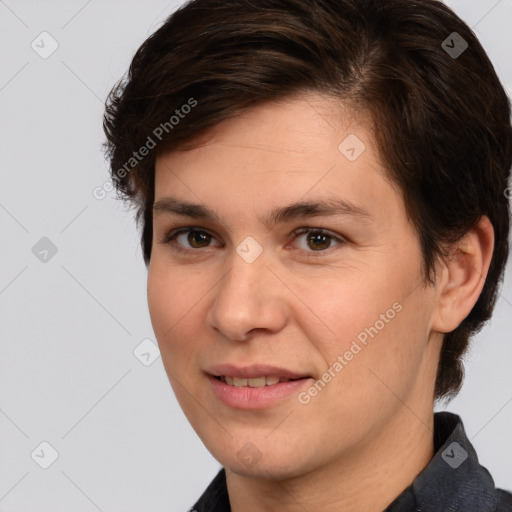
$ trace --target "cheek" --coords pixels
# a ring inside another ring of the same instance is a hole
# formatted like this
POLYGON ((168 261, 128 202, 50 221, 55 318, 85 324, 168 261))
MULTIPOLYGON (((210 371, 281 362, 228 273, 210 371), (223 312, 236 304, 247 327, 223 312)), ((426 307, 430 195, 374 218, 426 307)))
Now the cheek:
POLYGON ((201 390, 197 388, 197 363, 200 352, 201 343, 196 342, 204 337, 201 314, 204 318, 204 308, 201 301, 204 296, 201 283, 195 282, 176 267, 159 269, 156 265, 148 272, 148 305, 153 329, 155 333, 164 367, 175 395, 183 411, 191 423, 195 423, 193 415, 197 406, 190 396, 200 396, 201 390))
MULTIPOLYGON (((379 410, 384 410, 399 405, 400 401, 397 397, 406 397, 413 387, 421 369, 427 348, 431 305, 424 298, 421 291, 413 294, 401 293, 396 289, 383 290, 369 302, 360 302, 361 296, 353 295, 353 302, 349 302, 344 313, 338 315, 338 322, 335 326, 336 332, 336 342, 322 345, 325 361, 330 368, 338 361, 335 383, 330 391, 335 404, 337 396, 343 396, 346 410, 351 412, 365 404, 363 417, 372 416, 379 410)), ((334 319, 335 310, 330 313, 334 319)))
POLYGON ((147 292, 148 304, 152 325, 162 353, 171 353, 171 346, 173 353, 180 349, 180 345, 187 346, 186 339, 182 334, 199 324, 193 321, 200 307, 200 302, 206 292, 178 267, 169 267, 160 263, 152 262, 149 267, 147 292))
POLYGON ((425 298, 424 292, 419 286, 411 293, 414 283, 414 279, 394 273, 395 279, 384 279, 372 272, 365 275, 359 274, 359 280, 323 281, 323 287, 308 287, 307 296, 312 308, 324 326, 321 332, 312 328, 319 323, 311 313, 302 320, 302 327, 311 343, 315 345, 324 365, 329 369, 338 363, 333 371, 338 378, 333 388, 342 389, 346 398, 352 394, 360 400, 372 400, 371 396, 385 391, 372 371, 398 389, 406 388, 416 373, 426 347, 431 306, 425 298))
POLYGON ((173 324, 177 321, 177 317, 175 305, 177 305, 176 296, 176 284, 156 269, 152 259, 148 274, 147 296, 149 311, 153 328, 159 343, 163 341, 162 336, 165 331, 171 328, 173 324))
POLYGON ((354 340, 358 339, 363 343, 370 335, 375 333, 375 323, 378 332, 384 332, 395 317, 397 308, 392 308, 401 294, 396 290, 392 290, 373 276, 369 274, 359 274, 359 279, 335 279, 331 278, 316 282, 318 286, 309 286, 300 294, 308 299, 303 301, 310 311, 306 316, 302 316, 304 329, 309 335, 310 340, 317 340, 319 350, 331 359, 335 358, 346 351, 354 340), (311 329, 318 324, 321 320, 322 327, 322 334, 311 329), (306 323, 310 324, 308 329, 306 323))

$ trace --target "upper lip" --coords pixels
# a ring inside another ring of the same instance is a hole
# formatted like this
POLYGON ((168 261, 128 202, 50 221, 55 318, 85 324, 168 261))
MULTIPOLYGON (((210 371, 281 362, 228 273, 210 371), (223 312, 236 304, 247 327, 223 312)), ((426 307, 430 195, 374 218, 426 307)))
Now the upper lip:
POLYGON ((275 366, 263 364, 256 364, 248 366, 238 366, 231 364, 221 364, 210 367, 206 372, 216 377, 227 376, 241 378, 254 378, 264 376, 272 376, 281 378, 294 379, 306 378, 310 376, 305 373, 300 373, 275 366))

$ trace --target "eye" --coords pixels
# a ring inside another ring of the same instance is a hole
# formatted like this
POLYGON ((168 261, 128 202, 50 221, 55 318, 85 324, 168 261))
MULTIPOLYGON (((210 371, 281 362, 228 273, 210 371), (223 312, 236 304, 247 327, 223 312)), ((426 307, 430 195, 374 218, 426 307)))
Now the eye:
POLYGON ((179 250, 187 251, 197 249, 208 248, 210 243, 214 238, 212 235, 200 228, 192 227, 188 227, 186 228, 178 229, 171 232, 161 241, 162 243, 172 245, 179 250))
POLYGON ((300 249, 307 252, 324 252, 334 246, 339 245, 345 242, 341 237, 332 234, 322 229, 307 228, 305 227, 295 231, 293 234, 295 235, 296 239, 302 242, 298 244, 300 249))
MULTIPOLYGON (((307 227, 303 227, 293 232, 294 240, 299 240, 298 247, 307 256, 315 257, 320 256, 329 249, 335 246, 340 245, 346 242, 341 236, 333 234, 323 229, 307 227)), ((206 249, 210 247, 212 240, 216 240, 214 236, 199 227, 185 227, 179 229, 171 230, 161 241, 161 243, 170 245, 174 250, 190 253, 198 252, 198 249, 206 249)), ((221 247, 221 244, 217 244, 216 247, 221 247)))

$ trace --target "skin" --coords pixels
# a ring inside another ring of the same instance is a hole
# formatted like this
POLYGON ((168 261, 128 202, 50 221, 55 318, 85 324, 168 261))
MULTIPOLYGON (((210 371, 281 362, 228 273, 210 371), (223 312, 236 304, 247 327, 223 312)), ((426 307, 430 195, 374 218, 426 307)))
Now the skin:
POLYGON ((151 318, 167 374, 185 415, 212 455, 225 467, 232 512, 324 510, 383 511, 414 479, 433 457, 433 409, 435 376, 443 334, 454 329, 471 310, 482 288, 493 249, 493 228, 485 217, 452 251, 452 257, 438 264, 436 286, 427 286, 422 279, 420 244, 408 219, 400 192, 387 178, 365 115, 355 114, 332 99, 318 94, 308 94, 258 106, 216 126, 187 150, 162 154, 156 161, 155 203, 169 196, 211 207, 223 221, 187 218, 157 210, 154 215, 154 238, 148 276, 148 300, 151 318), (204 372, 211 364, 232 363, 242 367, 255 363, 272 364, 312 376, 302 390, 306 390, 344 355, 358 335, 378 321, 396 303, 402 308, 307 404, 300 404, 296 393, 265 409, 246 410, 229 407, 216 399, 204 372), (342 198, 364 209, 369 216, 342 215, 295 218, 268 228, 259 219, 274 208, 304 200, 319 200, 328 197, 342 198), (355 161, 349 161, 337 147, 349 134, 356 134, 367 148, 355 161), (253 263, 247 263, 235 250, 248 235, 254 238, 264 251, 253 263), (191 239, 185 234, 172 241, 165 240, 171 230, 189 226, 202 230, 206 237, 191 239), (308 233, 292 234, 303 226, 313 232, 321 227, 333 236, 308 243, 308 233), (238 453, 242 449, 261 457, 249 466, 238 453))

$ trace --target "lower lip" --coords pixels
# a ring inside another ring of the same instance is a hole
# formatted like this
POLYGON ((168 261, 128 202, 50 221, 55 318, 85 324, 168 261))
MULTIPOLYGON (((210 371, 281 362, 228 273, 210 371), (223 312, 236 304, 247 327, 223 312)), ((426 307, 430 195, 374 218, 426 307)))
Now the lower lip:
POLYGON ((225 404, 232 408, 247 409, 263 409, 271 406, 280 400, 291 395, 298 393, 300 389, 310 383, 313 379, 307 378, 284 382, 273 385, 256 388, 231 386, 208 374, 208 379, 211 384, 214 395, 225 404))

